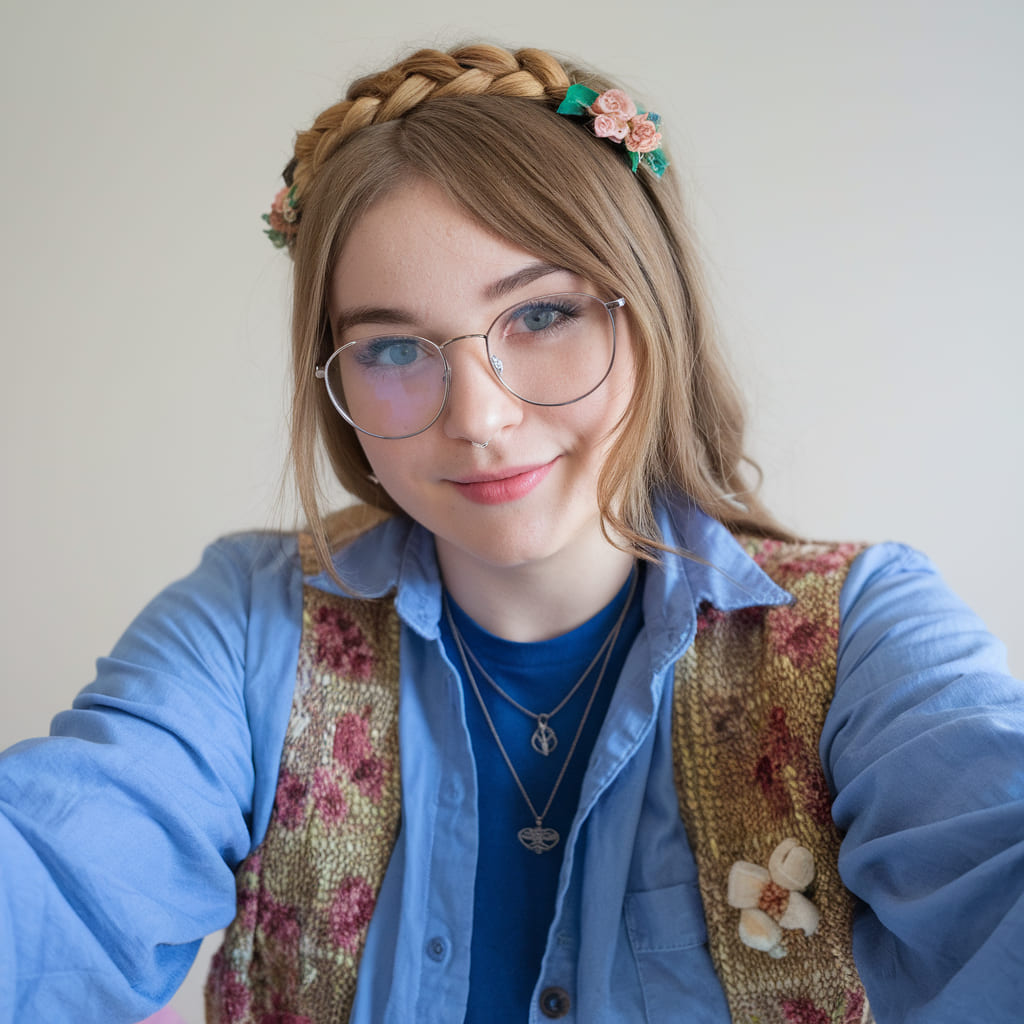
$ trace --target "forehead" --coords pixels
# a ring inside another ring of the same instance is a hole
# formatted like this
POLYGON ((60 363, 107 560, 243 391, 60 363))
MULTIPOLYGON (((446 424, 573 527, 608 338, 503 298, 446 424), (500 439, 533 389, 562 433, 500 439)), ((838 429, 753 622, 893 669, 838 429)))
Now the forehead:
POLYGON ((358 219, 345 242, 331 274, 328 299, 333 314, 345 306, 400 302, 429 308, 440 295, 454 295, 466 300, 484 299, 495 283, 530 267, 544 266, 546 274, 552 268, 529 252, 486 229, 430 182, 417 180, 403 184, 376 202, 358 219))

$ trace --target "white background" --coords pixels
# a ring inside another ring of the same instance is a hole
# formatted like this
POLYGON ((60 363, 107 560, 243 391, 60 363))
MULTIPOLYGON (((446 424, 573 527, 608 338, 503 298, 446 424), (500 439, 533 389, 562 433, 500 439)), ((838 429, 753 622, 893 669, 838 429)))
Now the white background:
MULTIPOLYGON (((263 239, 259 215, 270 204, 295 131, 338 96, 347 79, 389 61, 406 47, 479 38, 551 48, 616 75, 660 113, 707 253, 724 335, 750 399, 753 452, 765 469, 767 501, 787 524, 815 537, 906 540, 931 554, 952 584, 1009 645, 1011 665, 1024 674, 1020 621, 1022 412, 1024 7, 1016 0, 698 2, 564 5, 521 0, 492 15, 467 0, 397 0, 365 6, 313 0, 178 0, 174 5, 112 0, 7 0, 2 7, 1 193, 3 592, 0 626, 1 746, 47 729, 147 597, 194 565, 203 544, 224 531, 292 524, 295 504, 280 489, 285 439, 288 260, 263 239)), ((193 1024, 201 1020, 197 970, 173 1005, 193 1024)))

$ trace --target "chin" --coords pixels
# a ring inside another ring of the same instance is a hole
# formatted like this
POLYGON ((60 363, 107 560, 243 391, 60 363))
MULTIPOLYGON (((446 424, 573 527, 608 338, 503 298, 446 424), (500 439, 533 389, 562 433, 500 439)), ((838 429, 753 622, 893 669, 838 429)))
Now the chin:
MULTIPOLYGON (((560 555, 568 555, 575 550, 590 547, 584 541, 583 530, 568 533, 557 530, 557 524, 536 524, 525 529, 521 520, 506 532, 499 528, 483 529, 470 535, 441 530, 434 532, 439 551, 445 548, 460 561, 469 560, 497 569, 514 569, 530 565, 540 565, 557 560, 560 555)), ((600 525, 596 520, 592 528, 599 532, 600 525)))

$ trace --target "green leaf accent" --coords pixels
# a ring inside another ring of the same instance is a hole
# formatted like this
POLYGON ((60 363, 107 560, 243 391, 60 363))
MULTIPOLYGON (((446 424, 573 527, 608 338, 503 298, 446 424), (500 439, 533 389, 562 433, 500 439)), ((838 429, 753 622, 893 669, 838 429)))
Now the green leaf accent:
POLYGON ((643 160, 656 176, 661 177, 664 173, 668 166, 668 162, 664 155, 664 151, 660 148, 645 154, 643 160))
POLYGON ((590 106, 600 93, 580 84, 570 86, 563 100, 557 109, 557 113, 572 116, 586 116, 589 112, 586 108, 590 106))

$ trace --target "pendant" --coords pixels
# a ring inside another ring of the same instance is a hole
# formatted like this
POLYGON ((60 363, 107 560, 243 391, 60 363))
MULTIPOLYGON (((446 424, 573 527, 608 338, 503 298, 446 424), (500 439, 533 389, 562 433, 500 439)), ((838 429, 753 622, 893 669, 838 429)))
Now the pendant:
POLYGON ((539 855, 552 849, 558 844, 560 837, 555 829, 542 826, 538 819, 536 826, 521 828, 517 834, 519 840, 525 848, 539 855))
POLYGON ((548 757, 556 748, 558 743, 557 737, 552 727, 548 723, 549 716, 541 713, 537 718, 537 726, 531 737, 531 745, 536 752, 548 757))

